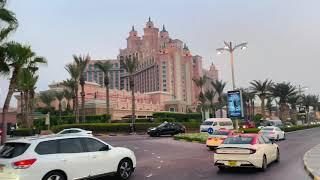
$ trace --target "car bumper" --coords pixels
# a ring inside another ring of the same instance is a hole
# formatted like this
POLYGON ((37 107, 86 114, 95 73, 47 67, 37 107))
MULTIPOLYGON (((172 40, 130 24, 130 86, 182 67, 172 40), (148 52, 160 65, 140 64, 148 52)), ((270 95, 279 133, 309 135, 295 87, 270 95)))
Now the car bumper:
POLYGON ((247 155, 243 155, 225 154, 214 154, 214 164, 215 166, 232 167, 250 167, 261 168, 263 159, 253 154, 247 155))

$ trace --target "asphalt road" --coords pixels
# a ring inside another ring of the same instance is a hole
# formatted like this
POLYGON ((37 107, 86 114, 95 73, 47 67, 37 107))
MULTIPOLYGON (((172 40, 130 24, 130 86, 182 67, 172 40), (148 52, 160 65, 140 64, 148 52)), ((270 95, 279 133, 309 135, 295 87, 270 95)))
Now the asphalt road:
MULTIPOLYGON (((305 152, 314 146, 320 143, 320 127, 308 130, 294 132, 287 134, 287 140, 277 142, 280 148, 281 159, 279 163, 274 163, 269 166, 266 172, 261 172, 255 169, 232 169, 222 172, 213 166, 212 152, 207 150, 205 145, 196 143, 176 141, 169 137, 152 138, 145 136, 123 136, 109 137, 102 139, 114 146, 120 146, 130 148, 136 153, 137 159, 137 168, 130 180, 142 180, 146 179, 155 180, 210 180, 232 180, 236 179, 239 180, 295 180, 306 180, 310 179, 306 173, 303 166, 303 156, 305 152)), ((102 178, 110 180, 115 178, 110 177, 102 178)))

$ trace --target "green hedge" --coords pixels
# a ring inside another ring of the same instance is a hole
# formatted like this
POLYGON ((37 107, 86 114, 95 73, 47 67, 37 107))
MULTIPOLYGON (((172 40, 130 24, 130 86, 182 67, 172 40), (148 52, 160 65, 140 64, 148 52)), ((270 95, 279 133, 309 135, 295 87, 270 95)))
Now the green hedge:
MULTIPOLYGON (((68 116, 61 116, 61 121, 59 116, 50 116, 50 126, 53 126, 67 124, 75 124, 76 119, 74 115, 70 115, 68 116)), ((108 122, 111 118, 111 115, 103 114, 105 115, 90 115, 86 116, 86 123, 104 123, 108 122)), ((33 123, 34 126, 38 129, 42 130, 47 129, 47 125, 45 125, 45 118, 41 118, 39 119, 35 119, 33 123)))
POLYGON ((158 123, 162 123, 166 121, 167 122, 174 122, 177 120, 173 118, 157 118, 155 122, 158 123))
POLYGON ((29 128, 20 128, 13 131, 13 133, 14 136, 31 136, 35 134, 35 131, 33 129, 29 128))
MULTIPOLYGON (((130 128, 130 123, 107 123, 109 124, 103 123, 92 123, 90 124, 69 124, 54 126, 50 129, 55 133, 56 133, 64 129, 69 128, 79 128, 93 131, 95 133, 108 133, 113 132, 111 133, 118 132, 129 132, 130 128)), ((161 123, 137 123, 136 126, 136 131, 141 132, 145 132, 151 127, 155 127, 159 125, 161 123)), ((196 129, 199 130, 200 123, 189 122, 185 122, 187 123, 180 123, 186 127, 187 131, 191 131, 196 129)))
POLYGON ((160 119, 167 118, 174 118, 176 122, 187 122, 191 119, 199 119, 200 122, 201 120, 201 114, 199 113, 184 113, 168 112, 154 112, 153 115, 153 117, 157 119, 162 118, 160 119))

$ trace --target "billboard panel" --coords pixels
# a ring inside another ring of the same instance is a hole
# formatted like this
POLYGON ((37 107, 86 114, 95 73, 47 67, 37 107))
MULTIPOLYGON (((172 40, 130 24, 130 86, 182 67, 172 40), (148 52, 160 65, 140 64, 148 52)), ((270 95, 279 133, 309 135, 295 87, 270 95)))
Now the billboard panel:
POLYGON ((242 92, 239 90, 235 90, 237 91, 228 91, 228 102, 227 107, 228 105, 228 111, 229 117, 234 118, 242 118, 243 116, 243 109, 242 92))

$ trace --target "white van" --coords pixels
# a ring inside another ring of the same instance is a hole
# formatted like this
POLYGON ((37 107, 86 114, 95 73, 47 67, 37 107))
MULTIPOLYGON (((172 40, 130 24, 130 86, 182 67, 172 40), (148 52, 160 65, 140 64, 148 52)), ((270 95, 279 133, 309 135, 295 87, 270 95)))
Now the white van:
POLYGON ((209 127, 213 128, 214 131, 221 129, 226 129, 231 130, 235 127, 233 127, 233 123, 231 119, 227 118, 210 118, 206 120, 200 125, 200 132, 207 132, 209 127))

